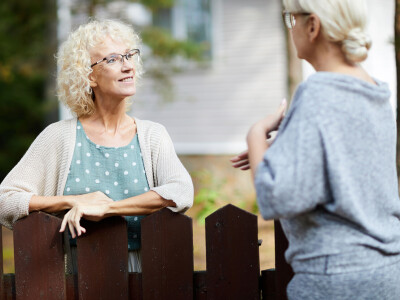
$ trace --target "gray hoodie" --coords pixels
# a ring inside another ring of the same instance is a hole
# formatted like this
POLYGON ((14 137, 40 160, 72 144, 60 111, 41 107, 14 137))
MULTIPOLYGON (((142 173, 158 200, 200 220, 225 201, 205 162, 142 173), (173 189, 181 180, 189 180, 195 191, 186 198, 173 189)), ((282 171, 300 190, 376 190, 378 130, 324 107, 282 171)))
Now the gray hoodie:
POLYGON ((255 182, 260 211, 265 219, 280 219, 284 231, 289 241, 289 247, 285 255, 295 272, 332 274, 362 270, 368 268, 377 267, 400 260, 400 202, 399 198, 395 156, 396 150, 396 125, 393 112, 389 102, 390 93, 386 84, 377 80, 374 85, 350 76, 335 73, 317 72, 298 87, 292 105, 281 125, 275 141, 265 154, 264 159, 258 167, 255 182))

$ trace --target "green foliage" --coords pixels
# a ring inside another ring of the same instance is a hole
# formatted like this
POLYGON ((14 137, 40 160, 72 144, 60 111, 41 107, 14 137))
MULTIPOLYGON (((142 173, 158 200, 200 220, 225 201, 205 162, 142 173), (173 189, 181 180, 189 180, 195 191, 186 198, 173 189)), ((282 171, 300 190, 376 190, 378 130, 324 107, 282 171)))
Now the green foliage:
MULTIPOLYGON (((155 11, 161 9, 169 8, 173 6, 175 1, 173 0, 140 0, 139 2, 153 11, 155 11)), ((133 1, 131 2, 135 2, 137 1, 133 1)))
POLYGON ((211 188, 201 188, 197 194, 196 195, 194 201, 195 205, 197 205, 202 206, 201 210, 196 214, 196 218, 199 222, 200 224, 204 224, 205 222, 205 218, 209 215, 213 213, 218 207, 216 204, 220 196, 220 194, 218 191, 211 188))
POLYGON ((226 198, 222 192, 222 188, 226 183, 226 179, 216 179, 213 175, 212 171, 207 169, 203 169, 192 173, 193 178, 198 182, 201 187, 194 197, 194 204, 200 209, 196 215, 197 221, 201 224, 205 224, 205 218, 226 203, 226 198))
POLYGON ((258 214, 259 212, 259 210, 258 205, 256 200, 255 199, 252 203, 251 210, 250 212, 254 214, 258 214))
POLYGON ((174 39, 168 31, 162 28, 153 26, 150 26, 143 29, 141 36, 144 43, 152 49, 152 59, 153 61, 157 60, 157 67, 151 67, 146 70, 147 75, 153 79, 156 83, 154 87, 155 92, 162 96, 163 102, 169 102, 173 101, 175 97, 173 84, 171 80, 171 74, 182 71, 172 62, 175 58, 180 57, 188 60, 200 62, 203 58, 204 46, 188 40, 184 41, 174 39))
POLYGON ((191 41, 182 41, 174 39, 168 31, 164 29, 157 27, 148 27, 143 30, 141 35, 143 42, 149 46, 152 50, 153 55, 157 57, 161 58, 165 60, 169 60, 179 55, 180 56, 188 58, 188 59, 201 60, 203 51, 204 51, 203 47, 200 45, 191 41))
POLYGON ((27 0, 1 2, 0 7, 0 58, 0 145, 0 182, 22 156, 38 133, 43 129, 43 121, 44 116, 46 71, 48 56, 46 41, 47 26, 49 18, 45 11, 46 4, 44 0, 33 1, 27 0))
POLYGON ((5 274, 10 273, 15 273, 14 260, 14 252, 12 247, 5 247, 4 246, 2 256, 3 254, 4 272, 5 274))

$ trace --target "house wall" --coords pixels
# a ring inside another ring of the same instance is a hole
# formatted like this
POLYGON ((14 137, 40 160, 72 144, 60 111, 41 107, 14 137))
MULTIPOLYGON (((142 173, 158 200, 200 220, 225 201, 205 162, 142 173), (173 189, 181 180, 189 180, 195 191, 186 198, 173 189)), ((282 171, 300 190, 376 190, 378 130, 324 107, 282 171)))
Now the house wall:
POLYGON ((225 154, 241 152, 245 149, 245 136, 251 124, 275 110, 286 93, 286 61, 285 36, 281 19, 281 5, 279 0, 249 0, 245 2, 238 0, 212 0, 213 59, 209 66, 188 70, 176 75, 171 75, 174 85, 174 101, 165 103, 160 95, 154 92, 156 88, 150 79, 145 79, 134 98, 131 114, 139 118, 154 120, 165 125, 179 154, 225 154))

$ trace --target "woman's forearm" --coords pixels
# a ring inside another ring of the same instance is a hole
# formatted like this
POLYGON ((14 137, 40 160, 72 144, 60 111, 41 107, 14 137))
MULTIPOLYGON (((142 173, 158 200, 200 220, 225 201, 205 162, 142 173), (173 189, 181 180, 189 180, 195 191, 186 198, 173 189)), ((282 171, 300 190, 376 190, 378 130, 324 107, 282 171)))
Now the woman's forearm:
POLYGON ((167 200, 163 198, 157 193, 153 191, 150 191, 143 194, 122 200, 113 202, 108 204, 109 207, 106 214, 107 217, 112 216, 121 215, 119 216, 140 215, 145 215, 150 214, 161 209, 165 207, 176 207, 176 204, 171 200, 167 200))
POLYGON ((266 137, 265 131, 254 126, 249 133, 247 137, 248 151, 249 162, 251 171, 252 171, 253 179, 255 178, 257 167, 262 160, 265 152, 268 148, 268 144, 265 140, 265 135, 266 137))
MULTIPOLYGON (((85 218, 92 221, 99 221, 106 217, 116 216, 145 215, 152 213, 162 208, 170 206, 174 207, 177 205, 171 200, 167 200, 163 198, 157 193, 153 191, 150 191, 143 194, 133 197, 118 201, 113 201, 101 192, 96 192, 84 195, 78 195, 74 205, 65 215, 61 225, 60 232, 63 232, 68 225, 73 238, 75 235, 75 229, 78 236, 79 236, 87 230, 80 225, 80 219, 85 218)), ((62 199, 59 203, 63 203, 62 199)))
POLYGON ((249 131, 247 136, 248 152, 249 162, 252 173, 254 179, 256 174, 258 165, 263 159, 265 153, 269 147, 269 144, 266 140, 270 135, 271 132, 277 130, 281 122, 284 117, 287 104, 286 100, 284 98, 279 108, 275 114, 270 115, 254 124, 249 131))
POLYGON ((75 202, 74 196, 39 196, 33 195, 30 200, 29 205, 29 212, 38 211, 42 211, 50 213, 57 212, 72 208, 75 202))

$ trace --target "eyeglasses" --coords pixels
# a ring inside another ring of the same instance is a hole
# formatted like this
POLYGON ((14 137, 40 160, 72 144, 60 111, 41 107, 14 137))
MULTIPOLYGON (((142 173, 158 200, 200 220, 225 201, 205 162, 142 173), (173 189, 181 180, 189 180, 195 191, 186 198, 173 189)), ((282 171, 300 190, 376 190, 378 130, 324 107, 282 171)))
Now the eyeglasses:
POLYGON ((104 61, 109 65, 112 65, 119 61, 122 65, 124 62, 124 58, 128 61, 129 61, 134 57, 136 57, 138 60, 140 56, 140 50, 138 49, 133 49, 128 52, 129 53, 123 54, 112 54, 92 64, 91 67, 92 68, 96 65, 104 61))
POLYGON ((310 15, 311 13, 302 12, 298 12, 294 13, 293 12, 283 11, 282 14, 283 19, 285 24, 288 29, 293 29, 296 23, 296 20, 295 15, 310 15))

